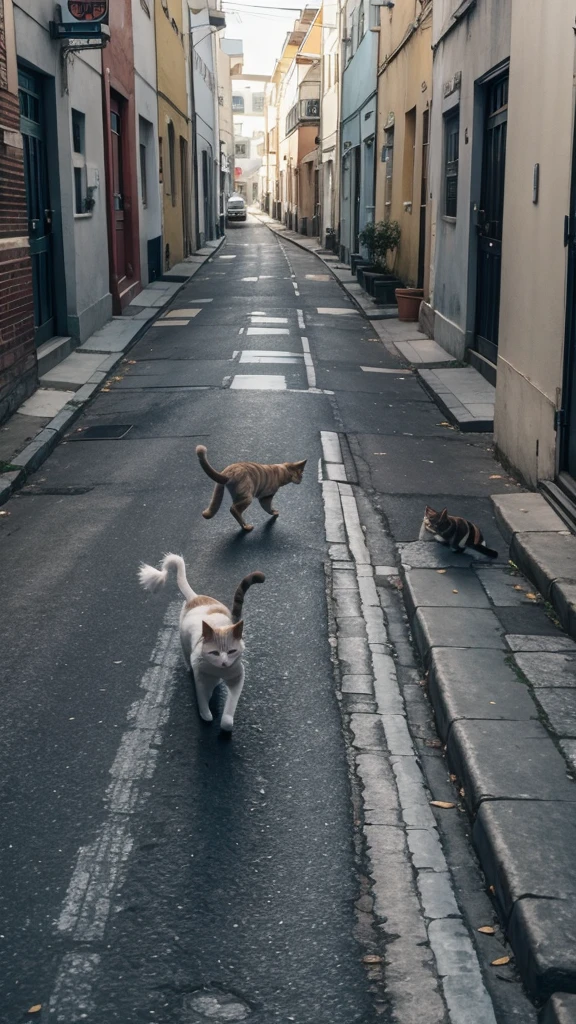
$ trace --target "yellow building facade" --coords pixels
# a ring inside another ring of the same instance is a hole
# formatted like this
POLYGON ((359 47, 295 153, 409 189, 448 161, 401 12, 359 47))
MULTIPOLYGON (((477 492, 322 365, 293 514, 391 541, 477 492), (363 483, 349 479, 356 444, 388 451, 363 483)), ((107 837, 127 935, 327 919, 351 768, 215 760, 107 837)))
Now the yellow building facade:
POLYGON ((382 8, 379 32, 377 146, 375 220, 395 220, 401 225, 401 239, 396 258, 395 272, 406 285, 423 288, 426 297, 429 286, 430 243, 430 213, 428 173, 428 156, 430 132, 430 111, 432 96, 432 1, 426 0, 415 20, 413 0, 398 0, 392 9, 382 8))
POLYGON ((157 0, 155 7, 157 66, 159 154, 160 160, 160 184, 162 196, 163 230, 163 270, 167 271, 192 251, 192 239, 190 125, 188 115, 188 99, 186 79, 187 62, 184 33, 189 29, 183 23, 183 12, 181 0, 157 0))

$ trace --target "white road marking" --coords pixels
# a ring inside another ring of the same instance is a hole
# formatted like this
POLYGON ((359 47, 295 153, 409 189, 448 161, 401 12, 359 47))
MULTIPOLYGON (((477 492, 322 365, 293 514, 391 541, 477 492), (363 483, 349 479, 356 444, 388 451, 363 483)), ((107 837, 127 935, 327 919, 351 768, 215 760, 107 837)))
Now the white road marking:
POLYGON ((357 315, 357 311, 353 309, 348 308, 336 307, 318 307, 316 311, 320 314, 331 315, 357 315))
POLYGON ((233 377, 230 389, 256 390, 287 390, 286 381, 285 377, 280 375, 237 375, 233 377))
POLYGON ((239 329, 238 333, 241 335, 244 333, 244 327, 243 327, 239 329))
POLYGON ((288 328, 262 327, 248 327, 246 331, 247 335, 289 335, 290 332, 288 328))
POLYGON ((310 389, 316 388, 316 376, 313 362, 309 346, 308 339, 305 337, 301 337, 301 341, 304 353, 304 359, 308 384, 310 389))
POLYGON ((374 367, 360 366, 360 369, 365 372, 372 373, 379 373, 390 374, 398 376, 406 376, 413 372, 409 369, 401 370, 403 369, 395 369, 374 367))
POLYGON ((257 314, 251 314, 252 324, 284 324, 288 323, 288 317, 270 317, 265 315, 257 314))
POLYGON ((263 355, 259 355, 254 353, 249 350, 244 350, 241 355, 239 363, 266 364, 298 364, 303 357, 299 354, 293 355, 281 355, 277 354, 263 355))
POLYGON ((202 311, 201 308, 189 308, 185 309, 171 310, 164 315, 168 318, 189 317, 195 317, 202 311))
POLYGON ((82 944, 82 949, 70 952, 62 958, 49 1005, 57 1021, 72 1022, 78 1020, 79 999, 89 1006, 91 984, 100 958, 85 948, 86 944, 102 941, 114 898, 122 884, 128 858, 132 849, 131 816, 142 799, 141 784, 153 774, 175 684, 175 667, 181 657, 178 624, 181 601, 169 604, 150 659, 151 664, 143 674, 140 685, 145 694, 132 705, 128 713, 128 724, 122 736, 110 773, 112 780, 106 791, 107 814, 92 843, 79 849, 76 863, 56 926, 59 932, 73 942, 82 944), (81 983, 77 1001, 72 1006, 71 996, 80 978, 81 983))
POLYGON ((258 277, 245 277, 240 280, 243 282, 256 282, 258 281, 258 277))
POLYGON ((156 321, 150 326, 155 327, 169 327, 184 326, 188 325, 190 321, 187 319, 168 319, 164 318, 156 321))
POLYGON ((303 312, 301 309, 297 309, 298 325, 298 326, 300 330, 304 330, 305 328, 305 324, 303 312))

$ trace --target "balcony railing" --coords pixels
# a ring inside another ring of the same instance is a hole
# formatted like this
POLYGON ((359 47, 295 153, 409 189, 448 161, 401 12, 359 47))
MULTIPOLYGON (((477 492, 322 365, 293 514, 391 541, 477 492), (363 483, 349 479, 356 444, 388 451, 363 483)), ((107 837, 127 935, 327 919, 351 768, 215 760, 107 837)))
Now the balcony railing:
POLYGON ((318 123, 320 118, 320 98, 315 99, 303 99, 298 101, 290 110, 286 118, 286 136, 293 131, 300 125, 318 123))

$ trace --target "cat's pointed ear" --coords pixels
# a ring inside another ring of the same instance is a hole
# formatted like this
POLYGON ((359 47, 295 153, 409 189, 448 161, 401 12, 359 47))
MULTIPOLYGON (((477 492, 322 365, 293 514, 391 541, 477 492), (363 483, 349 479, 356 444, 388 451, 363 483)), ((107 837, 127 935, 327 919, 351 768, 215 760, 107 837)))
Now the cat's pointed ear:
POLYGON ((444 519, 448 518, 448 516, 447 507, 444 507, 440 513, 440 519, 444 519))
POLYGON ((214 639, 214 631, 210 624, 204 620, 202 622, 202 635, 204 640, 209 641, 214 639))
POLYGON ((301 469, 303 470, 308 460, 306 458, 305 460, 297 461, 292 463, 293 468, 297 469, 301 469))
POLYGON ((436 511, 430 506, 427 505, 425 508, 425 515, 428 517, 437 515, 436 511))
POLYGON ((234 624, 232 632, 233 637, 238 640, 241 639, 243 632, 243 624, 244 626, 243 620, 241 620, 234 624))

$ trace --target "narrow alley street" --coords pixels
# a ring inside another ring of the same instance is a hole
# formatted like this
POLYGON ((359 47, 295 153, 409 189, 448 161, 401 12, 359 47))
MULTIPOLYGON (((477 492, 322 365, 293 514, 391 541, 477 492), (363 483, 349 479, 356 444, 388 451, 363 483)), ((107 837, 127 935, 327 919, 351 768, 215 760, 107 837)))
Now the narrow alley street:
MULTIPOLYGON (((43 466, 6 505, 0 529, 2 626, 3 711, 0 732, 2 866, 0 1021, 15 1024, 35 1005, 43 1022, 200 1024, 208 1020, 247 1020, 256 1024, 415 1024, 536 1022, 513 966, 488 967, 508 950, 502 937, 476 933, 497 921, 470 844, 466 810, 430 812, 430 798, 453 805, 454 794, 400 600, 396 544, 416 541, 425 505, 458 495, 458 513, 481 521, 488 543, 505 553, 488 494, 516 487, 494 463, 486 435, 464 435, 449 428, 413 373, 400 365, 321 263, 250 217, 163 310, 43 466), (179 595, 173 581, 158 597, 145 594, 136 581, 140 561, 157 565, 166 550, 183 554, 192 588, 230 604, 239 579, 257 568, 266 574, 265 585, 251 589, 245 600, 246 679, 231 740, 201 721, 178 641, 179 595), (242 535, 224 503, 215 520, 202 519, 212 488, 194 453, 201 442, 217 470, 238 459, 271 462, 308 459, 301 487, 287 486, 277 494, 278 520, 269 519, 255 501, 245 515, 255 530, 242 535), (399 687, 388 699, 397 719, 408 708, 400 749, 386 748, 366 663, 367 635, 374 655, 394 654, 399 687), (411 762, 408 805, 394 787, 388 754, 411 762), (339 489, 344 509, 351 557, 333 501, 339 489), (420 854, 405 845, 409 825, 419 828, 420 854), (353 564, 369 615, 360 613, 353 564), (419 885, 412 863, 432 872, 419 885), (441 874, 439 889, 427 886, 435 870, 441 874)), ((532 633, 554 630, 533 619, 532 633)))

